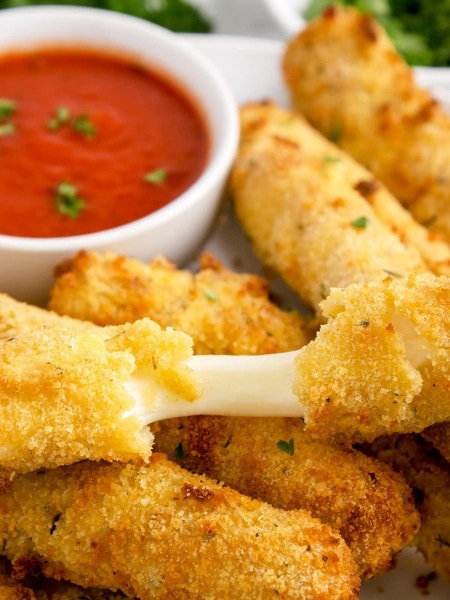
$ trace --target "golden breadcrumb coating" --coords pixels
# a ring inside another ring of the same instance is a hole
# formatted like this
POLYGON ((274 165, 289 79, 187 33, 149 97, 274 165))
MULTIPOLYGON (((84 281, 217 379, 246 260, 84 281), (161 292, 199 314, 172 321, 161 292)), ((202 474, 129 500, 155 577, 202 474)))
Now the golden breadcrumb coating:
POLYGON ((62 317, 55 312, 19 301, 4 293, 0 293, 0 340, 14 337, 19 333, 23 334, 28 331, 38 328, 47 328, 55 326, 59 328, 67 328, 70 330, 84 330, 93 328, 93 324, 87 321, 83 321, 67 317, 62 317))
MULTIPOLYGON (((351 283, 363 283, 385 279, 388 274, 405 275, 412 271, 425 272, 429 269, 413 242, 417 235, 408 236, 419 226, 404 215, 403 222, 407 224, 400 237, 391 220, 385 223, 379 218, 389 212, 385 207, 396 205, 393 197, 381 201, 380 217, 375 210, 376 204, 367 199, 381 193, 369 190, 373 177, 310 127, 300 115, 270 103, 246 104, 241 109, 241 142, 231 175, 230 187, 237 217, 251 240, 255 251, 262 261, 279 273, 304 301, 317 310, 319 304, 332 287, 343 287, 351 283)), ((395 211, 404 213, 404 209, 397 205, 395 211)))
POLYGON ((450 420, 450 306, 450 279, 429 274, 419 274, 404 278, 371 283, 364 286, 353 284, 342 290, 335 289, 321 305, 328 322, 322 326, 315 340, 298 351, 296 358, 296 377, 294 391, 305 406, 307 429, 314 435, 327 437, 332 436, 344 442, 370 440, 385 434, 419 432, 434 423, 450 420))
POLYGON ((370 16, 354 9, 335 6, 325 11, 323 15, 310 23, 289 42, 285 50, 283 68, 285 79, 295 105, 315 127, 331 138, 378 177, 403 204, 409 208, 416 219, 448 242, 450 238, 450 118, 436 100, 415 82, 413 70, 404 62, 379 24, 370 16))
POLYGON ((204 473, 249 496, 263 500, 274 506, 288 510, 303 508, 309 510, 312 515, 329 524, 341 534, 349 546, 358 565, 361 576, 366 579, 389 569, 396 554, 411 541, 419 525, 419 520, 410 489, 402 478, 378 461, 369 458, 358 451, 314 440, 306 433, 300 419, 194 417, 189 419, 172 419, 158 423, 154 428, 155 450, 164 452, 183 467, 200 474, 204 473))
POLYGON ((119 589, 142 600, 173 597, 208 600, 291 598, 309 600, 329 598, 356 599, 359 581, 350 551, 339 535, 304 511, 283 511, 244 496, 207 478, 189 473, 159 455, 153 454, 149 465, 143 467, 87 461, 66 467, 16 476, 7 492, 0 496, 0 528, 5 556, 12 561, 13 568, 26 574, 28 567, 50 577, 67 579, 79 585, 119 589))
POLYGON ((143 319, 132 324, 106 328, 95 327, 75 328, 41 325, 10 337, 0 338, 0 414, 2 425, 0 432, 0 466, 21 472, 75 462, 82 459, 133 460, 140 462, 148 460, 154 438, 136 413, 137 400, 127 385, 133 378, 142 375, 180 397, 193 401, 200 393, 200 388, 194 375, 184 363, 192 354, 192 340, 183 333, 172 330, 163 330, 151 320, 143 319))
POLYGON ((143 317, 149 317, 164 327, 170 326, 192 335, 195 354, 268 354, 299 348, 311 338, 305 323, 297 313, 282 311, 269 301, 268 282, 252 274, 237 274, 225 268, 209 254, 203 254, 200 260, 201 269, 197 274, 177 269, 173 263, 161 258, 148 265, 134 259, 109 253, 80 252, 71 260, 58 268, 56 282, 51 291, 49 307, 56 312, 103 325, 112 325, 131 322, 143 317))
MULTIPOLYGON (((357 453, 315 441, 292 421, 280 419, 240 419, 203 416, 177 419, 152 425, 157 449, 166 452, 175 459, 174 451, 177 447, 180 464, 190 470, 207 474, 247 494, 284 508, 305 508, 341 531, 352 550, 364 577, 369 577, 388 568, 393 555, 406 544, 417 525, 417 515, 412 508, 405 484, 357 453), (295 466, 289 477, 281 464, 286 457, 275 445, 279 439, 290 439, 292 434, 296 441, 295 466), (187 457, 181 458, 188 437, 187 457), (335 472, 334 463, 341 466, 335 472), (355 478, 354 488, 349 482, 355 478), (230 437, 232 445, 226 443, 230 437)), ((150 316, 166 326, 179 325, 185 308, 179 305, 180 294, 187 288, 179 282, 205 282, 204 276, 213 277, 206 287, 217 291, 216 281, 226 281, 230 290, 234 282, 253 281, 249 276, 237 276, 221 268, 206 267, 203 256, 203 270, 196 276, 175 270, 172 265, 157 262, 148 267, 124 257, 80 253, 58 280, 54 292, 52 306, 60 312, 88 318, 97 323, 108 324, 119 318, 141 316, 143 311, 151 310, 150 316), (143 290, 149 291, 143 301, 143 290)), ((228 326, 222 327, 222 308, 215 303, 212 308, 217 316, 215 321, 208 317, 209 304, 195 292, 193 304, 199 326, 191 329, 195 348, 203 349, 203 323, 217 328, 221 335, 210 334, 207 349, 215 355, 222 352, 262 354, 267 348, 266 337, 253 335, 253 320, 248 325, 239 319, 240 311, 251 304, 254 287, 239 285, 239 292, 226 294, 226 306, 230 305, 230 315, 225 315, 228 326), (250 344, 234 343, 237 326, 245 330, 240 336, 247 339, 246 328, 254 341, 250 344), (238 316, 236 325, 228 322, 236 312, 238 316)), ((295 319, 289 319, 289 327, 271 327, 278 348, 294 349, 298 327, 295 319)), ((277 316, 276 309, 264 300, 264 313, 277 316)))
POLYGON ((443 457, 446 460, 450 463, 450 425, 449 421, 444 423, 437 423, 427 428, 422 432, 422 436, 433 444, 433 445, 443 457))
POLYGON ((16 573, 20 580, 13 579, 11 571, 12 571, 10 563, 3 558, 0 558, 0 600, 123 600, 125 597, 122 593, 90 588, 83 588, 74 585, 68 582, 52 580, 33 574, 23 579, 23 574, 16 573))
POLYGON ((450 581, 450 464, 442 458, 434 448, 420 436, 408 435, 385 438, 380 438, 365 450, 384 461, 404 475, 414 490, 417 506, 422 516, 422 523, 415 540, 415 544, 435 570, 443 575, 450 581))

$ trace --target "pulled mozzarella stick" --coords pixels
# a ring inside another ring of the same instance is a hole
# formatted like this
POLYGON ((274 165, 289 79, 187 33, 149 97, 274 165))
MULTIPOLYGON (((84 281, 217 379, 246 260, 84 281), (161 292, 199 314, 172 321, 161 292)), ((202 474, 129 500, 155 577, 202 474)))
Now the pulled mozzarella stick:
MULTIPOLYGON (((349 545, 363 579, 389 569, 395 554, 406 545, 419 525, 410 492, 402 478, 383 465, 352 449, 345 449, 329 442, 314 440, 305 431, 299 418, 216 417, 210 415, 168 419, 154 424, 155 450, 161 451, 190 471, 208 475, 245 494, 284 509, 305 509, 337 530, 349 545), (287 447, 288 452, 279 449, 280 439, 287 447)), ((267 287, 259 277, 229 272, 208 254, 201 257, 201 270, 196 274, 178 270, 172 264, 160 259, 148 265, 123 256, 82 252, 61 267, 53 292, 51 306, 58 312, 108 325, 145 316, 153 318, 161 325, 177 327, 193 335, 194 351, 202 353, 262 354, 270 350, 295 349, 301 346, 302 320, 294 313, 281 311, 267 298, 267 287)), ((237 388, 235 398, 242 398, 237 388)))
POLYGON ((304 416, 307 428, 313 435, 350 443, 374 438, 387 433, 420 431, 435 423, 450 420, 449 371, 450 324, 447 317, 450 306, 450 278, 424 274, 364 285, 354 284, 343 290, 335 289, 321 307, 329 322, 322 326, 316 338, 298 351, 258 356, 192 356, 192 340, 185 333, 162 329, 148 318, 131 324, 78 331, 55 327, 44 330, 37 329, 0 341, 0 415, 2 422, 0 433, 0 465, 22 472, 87 459, 146 461, 151 450, 152 436, 146 427, 149 423, 172 417, 211 414, 237 416, 304 416))
POLYGON ((402 279, 394 279, 370 283, 364 286, 353 284, 342 290, 335 289, 321 305, 328 322, 322 326, 316 339, 297 352, 294 390, 304 405, 307 430, 315 436, 336 439, 345 443, 374 439, 382 434, 419 432, 429 425, 450 420, 450 322, 448 318, 450 307, 450 278, 418 273, 402 279))
POLYGON ((3 552, 15 568, 64 579, 85 587, 93 586, 122 590, 126 595, 146 600, 177 598, 212 600, 294 598, 301 600, 319 600, 325 598, 356 600, 360 583, 350 551, 339 535, 305 511, 283 511, 244 496, 207 478, 189 473, 160 455, 153 454, 148 466, 96 463, 89 461, 42 472, 16 476, 8 490, 0 496, 0 534, 3 552))
POLYGON ((187 419, 171 419, 154 424, 155 450, 166 453, 168 457, 190 471, 210 476, 249 496, 286 510, 305 509, 340 533, 350 548, 363 579, 370 578, 389 569, 396 554, 411 541, 419 526, 419 519, 410 490, 403 478, 381 463, 356 450, 313 439, 305 431, 300 418, 233 418, 200 416, 187 419))
POLYGON ((130 460, 145 462, 152 449, 153 436, 139 417, 139 400, 152 406, 158 394, 163 394, 169 404, 172 397, 181 398, 188 404, 200 394, 200 386, 192 372, 184 363, 192 355, 192 341, 187 335, 171 330, 163 330, 155 323, 147 319, 128 325, 106 328, 92 327, 67 327, 65 318, 54 317, 51 326, 36 327, 13 336, 0 339, 0 463, 3 467, 21 472, 67 464, 83 459, 130 460), (136 398, 128 388, 145 376, 146 383, 145 393, 136 398), (58 319, 63 323, 58 327, 58 319))
POLYGON ((288 43, 285 51, 283 68, 285 78, 294 104, 318 130, 333 140, 380 179, 390 190, 434 236, 450 242, 450 118, 432 95, 416 83, 413 71, 398 54, 385 32, 371 16, 351 8, 334 6, 324 12, 322 16, 311 22, 288 43))
MULTIPOLYGON (((421 254, 426 236, 420 227, 387 191, 374 181, 373 176, 309 126, 301 116, 270 103, 244 105, 241 109, 241 142, 231 175, 230 187, 237 217, 251 240, 255 251, 262 261, 279 273, 301 298, 317 311, 320 303, 332 287, 344 287, 350 283, 364 283, 381 280, 390 275, 401 276, 413 272, 425 272, 430 269, 421 254)), ((449 249, 440 245, 436 254, 448 265, 449 249)), ((427 256, 434 255, 430 248, 427 256)))

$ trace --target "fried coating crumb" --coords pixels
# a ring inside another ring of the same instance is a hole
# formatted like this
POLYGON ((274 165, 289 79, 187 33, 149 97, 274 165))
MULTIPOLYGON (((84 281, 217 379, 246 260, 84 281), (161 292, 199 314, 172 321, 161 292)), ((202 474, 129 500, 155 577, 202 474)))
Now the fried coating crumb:
POLYGON ((267 354, 300 348, 311 336, 307 325, 297 312, 280 310, 269 299, 269 288, 266 281, 252 274, 237 274, 223 267, 219 261, 205 252, 200 259, 201 268, 198 273, 177 269, 174 264, 161 257, 148 265, 134 259, 107 253, 101 254, 83 251, 79 253, 70 261, 59 267, 55 284, 51 290, 49 307, 58 313, 104 325, 123 324, 147 316, 164 327, 170 326, 187 333, 194 339, 194 353, 199 354, 267 354))
POLYGON ((188 419, 174 419, 158 423, 154 428, 156 450, 161 451, 190 471, 204 473, 249 496, 263 500, 274 506, 288 510, 305 509, 340 532, 352 551, 362 576, 365 580, 389 569, 395 556, 413 537, 419 525, 418 513, 415 509, 411 491, 403 479, 380 462, 370 459, 357 451, 314 440, 306 433, 300 419, 232 418, 202 416, 188 419))
MULTIPOLYGON (((145 422, 141 421, 136 399, 127 386, 132 378, 143 374, 156 385, 155 396, 160 386, 191 401, 200 395, 201 387, 195 376, 184 363, 192 354, 192 341, 186 334, 172 330, 163 330, 150 319, 143 319, 132 324, 114 327, 67 327, 65 318, 51 316, 51 326, 42 325, 21 331, 18 321, 14 326, 17 330, 14 337, 0 338, 0 412, 2 423, 0 434, 0 463, 4 468, 24 472, 44 467, 49 468, 87 458, 98 460, 146 461, 151 451, 153 438, 145 422), (65 324, 61 327, 57 326, 58 318, 65 324)), ((153 402, 150 396, 146 401, 153 402)))
POLYGON ((450 117, 433 96, 416 83, 413 70, 405 63, 380 25, 370 16, 354 9, 337 6, 309 24, 286 45, 282 70, 294 104, 319 131, 328 136, 380 179, 428 230, 433 237, 439 236, 448 243, 450 239, 450 117))
POLYGON ((358 596, 359 580, 350 551, 340 536, 304 511, 283 511, 246 497, 207 478, 189 473, 157 454, 153 454, 148 466, 96 463, 88 461, 65 467, 17 476, 10 490, 0 497, 0 529, 4 551, 13 566, 23 559, 37 558, 44 576, 67 579, 78 585, 119 589, 127 595, 146 600, 171 597, 209 600, 253 598, 266 599, 277 597, 310 600, 328 598, 355 600, 358 596), (188 488, 209 489, 210 494, 201 498, 182 492, 188 488))
POLYGON ((437 423, 427 428, 422 432, 422 436, 433 444, 433 445, 445 459, 450 463, 450 425, 449 421, 444 423, 437 423))
POLYGON ((365 447, 365 451, 390 465, 404 475, 414 490, 417 506, 422 516, 422 523, 414 543, 435 570, 443 575, 450 583, 450 517, 448 508, 450 504, 450 464, 441 457, 431 444, 418 435, 402 435, 378 439, 372 444, 365 447))
MULTIPOLYGON (((232 198, 238 219, 251 240, 255 252, 263 262, 282 276, 303 301, 319 312, 319 305, 333 287, 344 287, 348 284, 382 280, 390 274, 401 276, 414 272, 427 272, 429 268, 419 250, 427 246, 426 234, 392 196, 380 186, 376 189, 365 182, 373 180, 373 176, 314 130, 300 115, 271 103, 245 104, 241 109, 241 142, 231 175, 230 186, 232 198)), ((440 255, 448 266, 449 249, 444 247, 444 255, 430 251, 427 255, 440 255)))
POLYGON ((450 309, 450 279, 429 274, 419 274, 400 279, 393 279, 361 286, 354 284, 342 290, 335 289, 322 304, 323 312, 328 321, 320 330, 314 341, 298 351, 296 358, 297 369, 294 390, 305 406, 307 430, 320 437, 333 437, 345 443, 368 440, 386 434, 419 432, 429 425, 449 420, 450 414, 450 323, 448 316, 450 309))

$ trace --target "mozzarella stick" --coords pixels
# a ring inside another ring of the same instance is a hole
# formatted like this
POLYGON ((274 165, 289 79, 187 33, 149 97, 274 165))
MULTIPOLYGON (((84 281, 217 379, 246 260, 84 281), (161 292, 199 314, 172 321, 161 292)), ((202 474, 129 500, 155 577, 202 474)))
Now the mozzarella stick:
POLYGON ((294 391, 305 405, 305 417, 308 431, 316 436, 332 437, 343 442, 369 440, 385 434, 419 432, 429 425, 449 420, 450 358, 449 354, 450 324, 448 317, 450 306, 450 278, 423 274, 360 286, 353 284, 344 289, 335 289, 321 305, 328 322, 322 326, 315 340, 297 352, 294 391))
MULTIPOLYGON (((129 460, 146 461, 151 451, 153 437, 140 416, 141 407, 137 401, 152 406, 161 393, 167 401, 172 397, 182 398, 188 403, 200 395, 200 387, 192 371, 183 363, 192 355, 192 341, 187 335, 171 330, 163 330, 155 323, 147 319, 128 325, 107 328, 93 327, 67 327, 67 319, 51 316, 52 325, 26 329, 13 336, 0 339, 0 411, 2 426, 0 432, 0 463, 3 467, 21 472, 75 462, 84 459, 129 460), (138 397, 134 390, 143 376, 146 382, 145 392, 138 397), (58 319, 62 320, 63 326, 58 328, 58 319)), ((34 319, 46 313, 37 309, 32 311, 34 319)))
POLYGON ((449 515, 450 495, 450 464, 441 457, 431 445, 423 440, 421 436, 405 435, 379 439, 366 449, 372 455, 385 462, 403 474, 414 489, 417 506, 421 514, 421 526, 415 539, 414 543, 437 572, 443 574, 450 583, 450 519, 449 515))
POLYGON ((335 6, 327 10, 290 41, 285 50, 283 65, 284 76, 294 104, 316 128, 331 138, 382 181, 390 190, 433 235, 450 242, 450 118, 432 95, 416 83, 413 71, 398 54, 385 32, 371 16, 353 9, 335 6))
MULTIPOLYGON (((383 280, 388 275, 402 276, 412 272, 426 272, 428 267, 415 244, 417 226, 399 205, 395 210, 403 213, 403 232, 400 237, 393 229, 393 221, 383 222, 368 199, 373 176, 346 156, 337 148, 312 129, 301 116, 270 103, 244 105, 241 110, 241 142, 231 176, 230 188, 238 219, 251 240, 255 251, 261 260, 280 274, 302 299, 317 311, 320 303, 328 294, 331 287, 344 287, 350 283, 364 283, 383 280)), ((383 194, 384 198, 378 205, 395 204, 394 198, 386 199, 387 191, 380 187, 377 192, 373 187, 372 196, 383 194)))
POLYGON ((291 350, 301 347, 311 338, 307 323, 297 312, 280 310, 269 298, 268 282, 255 275, 230 271, 211 255, 204 253, 200 258, 200 270, 196 273, 175 267, 173 263, 161 257, 148 264, 128 257, 107 253, 102 254, 83 251, 58 267, 56 281, 51 291, 49 308, 58 313, 102 325, 118 325, 148 316, 162 327, 173 327, 191 335, 194 354, 267 354, 291 350))
POLYGON ((16 476, 7 492, 0 496, 0 530, 3 541, 3 552, 16 568, 26 573, 27 568, 49 577, 63 578, 83 587, 93 586, 122 590, 126 595, 146 600, 171 597, 210 600, 223 597, 229 600, 287 598, 310 600, 326 598, 357 599, 360 581, 350 551, 339 535, 304 511, 283 511, 244 496, 207 478, 191 474, 154 453, 148 466, 96 463, 88 461, 43 472, 16 476))
MULTIPOLYGON (((41 577, 36 577, 36 573, 32 573, 27 577, 21 568, 12 569, 10 563, 5 559, 0 558, 0 600, 124 600, 125 596, 120 592, 113 592, 105 589, 83 588, 74 585, 67 582, 48 579, 41 577)), ((31 562, 27 567, 30 568, 31 562)))
MULTIPOLYGON (((155 449, 164 452, 190 471, 207 474, 246 494, 284 509, 305 508, 341 533, 351 549, 362 577, 368 578, 389 568, 393 557, 408 541, 417 528, 417 514, 404 481, 389 470, 358 452, 312 439, 303 429, 299 419, 239 418, 201 416, 165 420, 152 427, 155 438, 155 449), (292 455, 279 450, 277 442, 292 440, 295 446, 292 455)), ((51 306, 59 312, 106 325, 147 315, 155 319, 160 325, 187 327, 193 338, 194 350, 201 353, 206 349, 217 355, 225 350, 232 354, 261 354, 268 348, 294 349, 299 341, 298 316, 281 312, 268 300, 260 278, 229 272, 206 254, 201 259, 202 270, 196 275, 175 269, 173 265, 160 259, 148 266, 126 257, 82 252, 62 268, 52 292, 51 306), (218 299, 211 303, 203 290, 215 293, 218 299), (184 291, 187 298, 182 304, 179 300, 184 291)))
POLYGON ((367 579, 390 568, 395 555, 411 541, 419 526, 419 520, 410 489, 402 478, 380 462, 369 458, 360 452, 312 439, 305 431, 300 419, 234 418, 200 416, 187 419, 170 419, 154 425, 155 449, 163 452, 189 470, 200 474, 204 473, 249 496, 263 500, 274 506, 288 510, 307 509, 312 515, 329 524, 341 534, 351 550, 362 578, 367 579))
POLYGON ((64 329, 35 330, 0 341, 0 407, 3 426, 0 431, 0 465, 20 471, 71 463, 84 458, 114 460, 146 460, 153 440, 145 425, 166 418, 204 414, 239 416, 303 416, 309 432, 327 439, 335 439, 348 444, 395 432, 417 432, 433 424, 450 420, 448 339, 450 325, 447 318, 450 300, 450 278, 423 274, 364 285, 354 284, 343 290, 335 289, 322 307, 329 322, 322 326, 315 339, 297 351, 258 356, 192 355, 192 339, 186 334, 169 329, 163 330, 150 319, 142 319, 132 324, 79 331, 64 329))

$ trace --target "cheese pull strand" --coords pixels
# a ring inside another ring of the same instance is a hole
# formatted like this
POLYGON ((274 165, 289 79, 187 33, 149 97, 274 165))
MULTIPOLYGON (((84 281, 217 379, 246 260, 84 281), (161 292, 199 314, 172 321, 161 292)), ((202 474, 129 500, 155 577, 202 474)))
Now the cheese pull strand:
POLYGON ((423 274, 334 290, 322 304, 323 313, 328 321, 309 344, 294 352, 257 356, 192 356, 192 339, 184 333, 170 329, 164 330, 148 318, 130 324, 110 327, 82 326, 56 317, 53 325, 26 330, 0 340, 0 466, 22 472, 68 464, 86 459, 143 463, 149 460, 153 439, 148 423, 174 417, 200 414, 248 416, 302 416, 310 435, 347 444, 373 439, 383 434, 417 432, 433 424, 450 420, 450 322, 447 317, 450 306, 450 278, 423 274))

